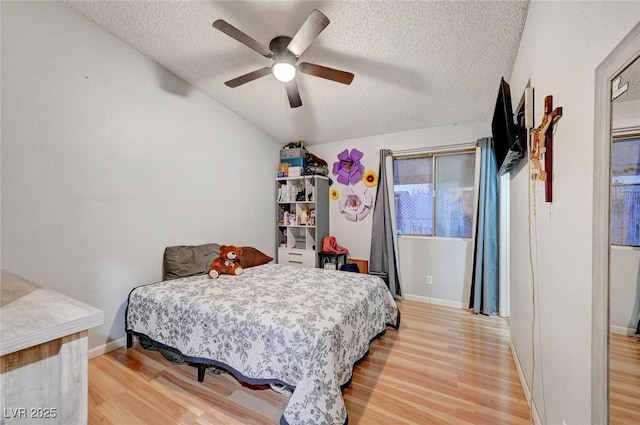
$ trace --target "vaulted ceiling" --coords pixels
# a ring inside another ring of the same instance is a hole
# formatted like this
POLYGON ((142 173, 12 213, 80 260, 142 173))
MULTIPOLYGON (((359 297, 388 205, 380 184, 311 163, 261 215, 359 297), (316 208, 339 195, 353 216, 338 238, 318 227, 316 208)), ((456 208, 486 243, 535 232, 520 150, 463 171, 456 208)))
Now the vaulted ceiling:
POLYGON ((515 61, 528 7, 527 1, 146 1, 64 1, 72 8, 135 48, 188 83, 183 85, 167 84, 159 72, 158 85, 185 97, 194 86, 283 142, 302 140, 312 144, 473 121, 491 119, 501 76, 509 79, 515 61), (274 62, 212 27, 214 20, 222 19, 267 46, 274 37, 281 35, 294 37, 313 9, 319 9, 331 22, 301 55, 299 62, 308 62, 355 73, 355 78, 349 86, 298 72, 296 79, 303 106, 291 109, 282 83, 268 75, 234 88, 227 87, 224 82, 260 68, 271 66, 274 62))

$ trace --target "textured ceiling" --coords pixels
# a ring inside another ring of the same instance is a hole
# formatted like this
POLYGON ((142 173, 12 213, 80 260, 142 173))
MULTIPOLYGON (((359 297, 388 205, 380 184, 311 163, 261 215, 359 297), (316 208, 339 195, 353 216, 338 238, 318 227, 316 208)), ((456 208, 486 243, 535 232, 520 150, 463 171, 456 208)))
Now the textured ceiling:
POLYGON ((528 1, 395 1, 388 1, 108 1, 65 1, 68 5, 194 86, 283 142, 303 140, 311 144, 480 120, 491 119, 501 76, 509 80, 526 18, 528 1), (350 86, 299 73, 297 79, 303 106, 290 110, 282 82, 269 75, 235 88, 228 88, 223 82, 273 63, 264 57, 212 27, 213 20, 223 19, 267 46, 272 38, 279 35, 294 36, 313 8, 323 12, 332 21, 302 55, 300 60, 352 72, 356 77, 350 86))
POLYGON ((627 90, 621 95, 615 99, 616 103, 631 101, 640 99, 640 56, 631 63, 629 67, 619 74, 620 79, 619 86, 622 87, 627 85, 627 90))

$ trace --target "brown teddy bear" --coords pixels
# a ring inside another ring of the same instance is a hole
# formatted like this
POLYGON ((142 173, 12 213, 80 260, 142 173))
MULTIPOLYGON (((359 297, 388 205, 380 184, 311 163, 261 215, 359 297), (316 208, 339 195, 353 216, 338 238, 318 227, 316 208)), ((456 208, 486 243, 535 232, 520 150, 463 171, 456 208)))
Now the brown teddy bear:
POLYGON ((219 251, 219 256, 213 260, 209 268, 209 277, 216 279, 220 274, 239 275, 243 273, 243 269, 238 260, 243 252, 241 248, 230 245, 221 245, 219 251))

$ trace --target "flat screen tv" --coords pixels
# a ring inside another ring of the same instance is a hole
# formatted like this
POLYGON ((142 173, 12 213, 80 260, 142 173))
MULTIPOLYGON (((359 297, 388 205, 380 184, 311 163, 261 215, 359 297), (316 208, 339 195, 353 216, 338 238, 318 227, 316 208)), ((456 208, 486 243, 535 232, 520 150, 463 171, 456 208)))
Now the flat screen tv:
MULTIPOLYGON (((492 121, 492 133, 494 141, 494 147, 498 170, 498 175, 508 173, 517 162, 524 157, 526 150, 526 129, 521 119, 515 119, 512 107, 510 89, 509 84, 502 78, 500 84, 499 90, 492 121)), ((524 110, 522 114, 518 114, 520 118, 523 118, 524 110)))

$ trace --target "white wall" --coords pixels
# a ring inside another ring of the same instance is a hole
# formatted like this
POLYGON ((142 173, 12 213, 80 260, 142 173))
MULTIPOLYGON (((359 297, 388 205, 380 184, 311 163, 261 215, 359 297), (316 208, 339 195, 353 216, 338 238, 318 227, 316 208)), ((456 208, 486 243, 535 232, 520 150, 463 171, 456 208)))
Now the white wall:
POLYGON ((511 338, 529 387, 532 383, 533 353, 535 346, 534 402, 543 424, 590 424, 591 402, 591 335, 593 164, 595 69, 640 19, 640 2, 559 2, 533 1, 530 6, 523 36, 510 83, 515 103, 529 80, 535 89, 535 124, 540 123, 545 95, 554 95, 554 106, 563 106, 563 116, 556 125, 554 140, 554 200, 552 204, 545 204, 543 184, 537 184, 531 202, 528 197, 530 181, 527 165, 512 175, 511 186, 511 338), (535 313, 535 344, 532 346, 532 268, 530 264, 529 237, 533 248, 532 254, 538 307, 535 313))
POLYGON ((612 246, 610 256, 610 308, 609 312, 610 328, 612 332, 627 335, 633 335, 636 331, 640 314, 640 248, 628 247, 612 246))
MULTIPOLYGON (((1 241, 2 239, 2 213, 1 215, 2 207, 2 189, 1 178, 0 181, 0 269, 2 269, 2 245, 1 241)), ((0 135, 0 176, 2 176, 2 153, 1 132, 0 135)), ((2 128, 2 102, 0 102, 0 131, 2 128)), ((0 61, 0 93, 1 91, 2 71, 1 60, 0 61)), ((0 27, 0 47, 2 44, 2 32, 0 27)), ((2 19, 2 8, 0 4, 0 23, 2 19)))
POLYGON ((400 236, 399 241, 399 258, 404 294, 407 299, 423 301, 460 308, 465 308, 469 307, 470 287, 472 271, 472 253, 473 247, 470 239, 454 238, 429 238, 414 236, 400 236), (427 285, 426 280, 427 275, 432 276, 432 283, 427 285))
POLYGON ((105 325, 90 331, 90 349, 124 337, 124 310, 129 292, 134 286, 160 280, 164 247, 172 245, 214 242, 254 246, 274 256, 274 183, 280 143, 92 23, 59 2, 2 2, 2 267, 102 309, 105 313, 105 325), (173 93, 160 87, 173 87, 173 93))
MULTIPOLYGON (((452 301, 453 305, 468 304, 469 299, 471 267, 471 239, 420 238, 399 237, 400 275, 405 295, 437 301, 452 301), (433 274, 433 285, 426 285, 426 274, 433 274), (450 267, 455 269, 456 273, 446 272, 450 267)), ((309 150, 329 162, 330 176, 334 181, 334 187, 343 188, 336 181, 336 176, 331 174, 332 165, 337 159, 337 155, 345 149, 350 150, 356 148, 364 153, 362 161, 367 170, 379 171, 379 150, 383 148, 395 150, 426 148, 475 142, 479 139, 491 135, 490 122, 472 122, 453 125, 395 133, 309 146, 309 150)), ((344 218, 339 211, 337 201, 330 201, 330 233, 335 236, 340 244, 348 248, 353 258, 369 260, 371 235, 371 214, 362 221, 352 222, 344 218)))

